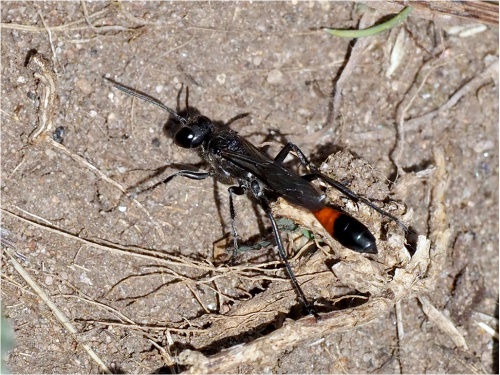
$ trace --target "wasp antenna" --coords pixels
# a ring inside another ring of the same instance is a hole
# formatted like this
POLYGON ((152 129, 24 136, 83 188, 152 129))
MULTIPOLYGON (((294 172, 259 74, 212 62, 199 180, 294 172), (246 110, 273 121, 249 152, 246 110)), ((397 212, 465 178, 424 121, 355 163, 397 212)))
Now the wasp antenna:
POLYGON ((116 82, 106 78, 108 80, 113 83, 114 87, 131 96, 136 97, 159 107, 168 112, 177 120, 183 124, 187 124, 187 120, 172 109, 166 106, 162 103, 155 99, 144 94, 137 92, 126 87, 116 82))
POLYGON ((185 101, 186 113, 187 118, 189 119, 189 107, 188 103, 189 93, 189 86, 186 86, 186 97, 185 101))

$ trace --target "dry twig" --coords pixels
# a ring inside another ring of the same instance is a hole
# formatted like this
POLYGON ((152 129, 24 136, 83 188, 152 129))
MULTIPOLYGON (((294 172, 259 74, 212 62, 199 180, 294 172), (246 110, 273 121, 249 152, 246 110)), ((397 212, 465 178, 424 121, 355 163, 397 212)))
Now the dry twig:
POLYGON ((459 100, 464 96, 475 91, 488 82, 498 78, 498 59, 497 59, 492 63, 481 73, 470 80, 459 89, 441 106, 437 109, 419 117, 407 120, 404 125, 405 131, 416 131, 421 127, 430 123, 433 118, 444 113, 454 107, 459 100))
MULTIPOLYGON (((440 270, 450 242, 451 231, 448 227, 443 199, 446 188, 446 169, 442 151, 436 150, 436 169, 434 177, 432 212, 430 219, 430 235, 432 242, 419 235, 416 252, 408 263, 396 268, 394 277, 387 282, 378 283, 374 275, 377 271, 366 258, 335 245, 323 228, 318 224, 312 215, 289 205, 282 201, 275 208, 275 214, 288 217, 322 237, 334 249, 336 256, 345 261, 340 263, 345 270, 341 275, 360 274, 359 278, 342 280, 358 290, 368 289, 372 295, 366 304, 350 309, 323 314, 321 320, 316 322, 313 318, 307 317, 295 322, 287 320, 281 328, 266 336, 247 344, 231 348, 210 357, 205 356, 198 352, 189 350, 181 353, 179 360, 181 364, 190 365, 188 373, 213 373, 230 372, 239 366, 250 364, 258 367, 272 365, 282 350, 298 345, 303 342, 324 337, 325 333, 341 332, 363 325, 387 312, 403 299, 414 295, 421 296, 425 304, 425 308, 434 323, 441 329, 450 334, 457 345, 466 348, 466 343, 453 324, 428 302, 424 295, 432 291, 435 287, 436 273, 440 270)), ((402 324, 399 332, 403 336, 402 324)))
MULTIPOLYGON (((39 53, 35 53, 30 59, 27 66, 34 73, 34 77, 40 80, 42 84, 40 88, 42 92, 41 96, 42 100, 41 104, 38 109, 38 124, 34 131, 30 134, 29 139, 30 143, 35 143, 41 140, 45 141, 55 148, 65 153, 73 159, 78 164, 94 173, 98 178, 108 183, 119 190, 123 194, 128 196, 127 191, 124 187, 109 177, 91 163, 81 156, 54 140, 50 134, 53 128, 53 116, 56 110, 57 100, 57 77, 53 67, 49 60, 39 53)), ((133 197, 129 197, 132 202, 143 212, 154 225, 162 241, 166 237, 161 226, 143 205, 133 197)))
POLYGON ((112 373, 101 359, 93 350, 89 345, 83 342, 79 341, 77 333, 78 331, 62 311, 52 301, 31 276, 27 273, 19 262, 15 258, 9 249, 5 249, 10 258, 11 262, 16 270, 20 275, 30 286, 44 303, 49 307, 56 318, 70 334, 75 341, 79 343, 104 373, 110 374, 112 373))
MULTIPOLYGON (((3 22, 0 24, 0 28, 5 29, 12 29, 21 31, 38 33, 45 32, 72 31, 88 30, 93 24, 91 20, 103 16, 103 17, 107 15, 116 8, 122 9, 122 5, 118 2, 113 2, 101 10, 91 14, 86 14, 83 18, 61 25, 48 27, 45 24, 43 27, 35 26, 13 23, 3 22), (85 25, 80 26, 81 24, 85 25)), ((137 29, 135 28, 127 28, 116 25, 112 25, 108 26, 102 26, 97 28, 100 32, 109 31, 127 31, 137 29)), ((136 21, 139 19, 135 18, 133 19, 136 21)), ((95 26, 93 29, 95 32, 95 26)))
POLYGON ((393 282, 396 288, 392 290, 394 298, 381 297, 373 298, 360 307, 323 314, 321 320, 317 321, 312 317, 307 317, 295 322, 287 319, 283 327, 266 336, 247 344, 234 347, 213 356, 207 357, 200 353, 190 350, 186 350, 179 355, 179 362, 184 365, 191 365, 187 373, 217 373, 232 372, 239 366, 247 364, 257 367, 273 365, 282 350, 295 346, 303 342, 323 337, 326 333, 341 332, 356 328, 371 321, 390 309, 396 300, 403 298, 411 290, 401 287, 405 285, 414 285, 420 275, 424 272, 428 261, 429 242, 421 235, 415 255, 405 271, 398 272, 393 282))
POLYGON ((400 159, 404 149, 405 143, 405 134, 409 125, 405 121, 405 117, 415 100, 427 81, 430 75, 438 68, 446 64, 443 62, 439 63, 439 58, 428 60, 420 69, 416 82, 421 81, 418 85, 415 83, 402 100, 397 107, 396 122, 396 139, 394 148, 391 153, 390 156, 397 170, 397 176, 402 176, 404 172, 401 166, 400 159))
POLYGON ((499 9, 498 2, 492 1, 455 1, 451 0, 431 1, 390 0, 392 1, 371 1, 365 2, 368 6, 388 12, 398 12, 405 7, 410 6, 414 8, 412 16, 434 21, 438 24, 461 24, 477 22, 498 28, 499 20, 499 9))

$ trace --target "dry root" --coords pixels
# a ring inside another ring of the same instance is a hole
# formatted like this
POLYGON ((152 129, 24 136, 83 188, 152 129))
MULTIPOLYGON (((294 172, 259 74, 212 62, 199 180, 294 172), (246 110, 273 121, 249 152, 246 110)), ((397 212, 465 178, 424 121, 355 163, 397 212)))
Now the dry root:
MULTIPOLYGON (((318 303, 322 300, 325 308, 330 306, 331 310, 321 314, 321 321, 309 316, 296 321, 288 320, 270 334, 243 345, 235 346, 208 357, 197 351, 185 350, 179 356, 179 363, 190 366, 188 373, 213 373, 234 372, 237 367, 247 364, 258 367, 273 365, 282 351, 306 341, 318 339, 332 333, 350 330, 385 315, 401 300, 413 296, 422 296, 433 289, 433 279, 446 253, 451 235, 442 206, 443 188, 446 172, 441 153, 437 152, 435 174, 438 182, 434 188, 433 209, 440 214, 432 216, 431 225, 433 243, 424 236, 418 236, 415 251, 411 257, 405 246, 404 232, 394 223, 388 222, 368 207, 353 204, 333 191, 328 191, 332 203, 355 216, 368 226, 378 239, 379 254, 369 257, 343 248, 331 237, 309 212, 290 205, 282 199, 273 207, 275 215, 289 218, 314 234, 318 244, 324 244, 322 250, 304 257, 294 269, 307 296, 318 303), (346 308, 334 303, 345 298, 358 302, 358 306, 346 308)), ((235 305, 227 315, 214 318, 206 317, 205 322, 211 323, 202 336, 216 339, 211 343, 220 343, 230 335, 241 336, 243 332, 252 330, 277 317, 279 312, 296 302, 290 284, 287 291, 272 283, 269 289, 250 300, 235 305)), ((339 153, 328 160, 322 169, 326 171, 335 170, 340 180, 352 178, 350 183, 361 195, 368 191, 374 196, 381 193, 380 200, 388 195, 387 188, 364 161, 353 158, 349 153, 339 153)), ((380 207, 400 217, 409 225, 412 215, 411 211, 404 213, 404 206, 396 203, 384 204, 378 202, 380 207)), ((210 347, 208 339, 201 347, 210 347)))

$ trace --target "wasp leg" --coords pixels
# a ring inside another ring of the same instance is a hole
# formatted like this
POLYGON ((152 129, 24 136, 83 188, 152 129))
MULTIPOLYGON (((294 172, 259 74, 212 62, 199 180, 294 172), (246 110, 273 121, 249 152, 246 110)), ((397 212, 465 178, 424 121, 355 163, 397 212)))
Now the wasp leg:
POLYGON ((294 273, 293 272, 287 257, 276 221, 269 205, 269 201, 264 195, 258 183, 252 183, 251 186, 252 192, 259 201, 271 222, 273 232, 278 250, 279 255, 292 282, 292 284, 303 303, 308 313, 314 316, 318 320, 320 317, 312 305, 308 301, 298 282, 294 273))
POLYGON ((382 215, 397 223, 405 232, 409 231, 408 227, 395 216, 383 210, 379 207, 367 199, 358 195, 341 183, 337 181, 332 179, 325 175, 319 172, 311 174, 302 176, 304 178, 309 180, 320 179, 324 181, 342 193, 354 202, 361 202, 378 212, 382 215))
POLYGON ((246 189, 241 186, 231 186, 228 188, 229 198, 230 220, 234 246, 233 251, 233 256, 232 261, 234 265, 234 263, 236 258, 238 247, 237 239, 238 235, 236 228, 235 223, 236 212, 234 208, 233 195, 242 195, 246 193, 246 189))
POLYGON ((293 143, 287 143, 274 159, 277 162, 281 164, 284 160, 291 152, 295 153, 300 162, 311 171, 311 173, 300 177, 310 180, 320 179, 329 184, 333 187, 338 190, 354 202, 361 202, 365 204, 381 214, 397 223, 405 232, 409 231, 408 227, 396 217, 377 206, 369 200, 358 195, 341 183, 321 173, 317 167, 311 163, 309 161, 303 152, 293 143))
POLYGON ((174 178, 178 176, 184 177, 195 180, 202 180, 207 178, 213 176, 213 171, 204 172, 196 171, 182 170, 172 174, 168 176, 163 180, 147 188, 134 194, 137 195, 155 189, 158 185, 166 184, 174 178))

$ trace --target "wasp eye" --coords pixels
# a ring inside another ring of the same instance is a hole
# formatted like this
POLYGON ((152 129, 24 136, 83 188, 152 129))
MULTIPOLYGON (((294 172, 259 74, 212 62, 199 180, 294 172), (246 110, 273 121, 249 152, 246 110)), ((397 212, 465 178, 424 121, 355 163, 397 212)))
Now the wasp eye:
POLYGON ((195 118, 185 126, 180 129, 175 135, 174 140, 177 145, 184 148, 195 148, 201 145, 206 138, 211 133, 213 129, 213 125, 209 119, 203 116, 200 116, 195 118))
POLYGON ((198 146, 202 143, 203 137, 198 137, 194 130, 188 127, 182 127, 175 135, 174 140, 177 145, 184 148, 194 148, 198 146))

